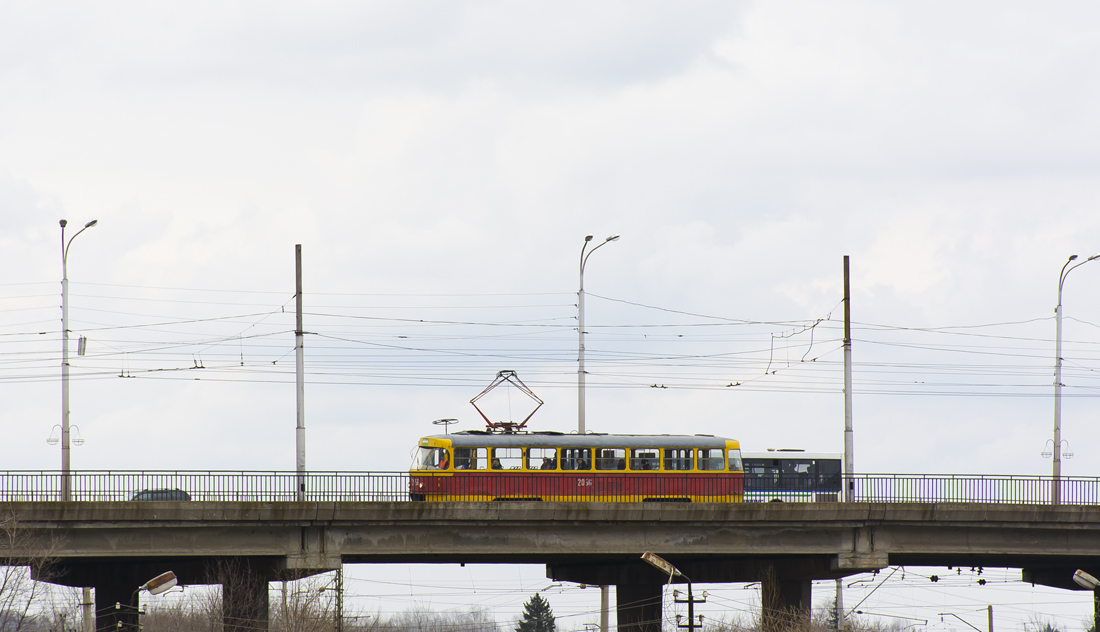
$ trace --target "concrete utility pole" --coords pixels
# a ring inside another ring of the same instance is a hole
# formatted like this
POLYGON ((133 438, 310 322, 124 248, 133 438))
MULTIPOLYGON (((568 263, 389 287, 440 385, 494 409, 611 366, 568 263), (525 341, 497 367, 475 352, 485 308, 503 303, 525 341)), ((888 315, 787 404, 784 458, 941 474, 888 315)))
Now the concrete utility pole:
POLYGON ((1053 462, 1053 476, 1051 494, 1052 505, 1060 505, 1062 448, 1061 429, 1061 390, 1063 385, 1061 381, 1062 353, 1062 292, 1064 283, 1070 272, 1078 267, 1096 259, 1100 258, 1100 254, 1092 256, 1081 262, 1069 267, 1072 262, 1077 259, 1077 255, 1070 256, 1060 272, 1058 288, 1058 302, 1056 308, 1056 358, 1054 386, 1055 390, 1054 432, 1052 452, 1053 462))
MULTIPOLYGON (((674 591, 674 603, 686 603, 688 606, 688 624, 677 624, 677 629, 685 629, 692 632, 703 627, 702 621, 703 615, 699 615, 699 622, 695 624, 694 603, 706 603, 706 591, 703 591, 703 597, 697 599, 693 596, 692 587, 692 582, 685 576, 683 576, 687 584, 687 599, 681 599, 675 596, 674 591)), ((677 621, 679 621, 679 615, 677 615, 677 621)))
POLYGON ((343 568, 343 562, 336 571, 335 584, 336 582, 335 607, 335 632, 343 632, 343 568))
POLYGON ((844 421, 845 425, 844 436, 844 462, 846 483, 845 488, 845 500, 851 503, 854 499, 854 448, 852 376, 851 339, 851 325, 849 267, 849 255, 843 255, 844 329, 843 350, 844 358, 844 421))
POLYGON ((600 631, 601 632, 609 632, 609 585, 603 584, 605 585, 600 585, 601 595, 600 631))
POLYGON ((81 604, 82 610, 82 622, 83 632, 95 632, 95 621, 94 602, 91 587, 82 587, 82 600, 81 604))
POLYGON ((296 410, 297 414, 296 429, 296 451, 297 497, 299 501, 305 501, 305 478, 306 466, 304 388, 304 344, 303 311, 302 264, 301 244, 295 247, 296 307, 295 352, 296 356, 296 410))
POLYGON ((843 578, 838 578, 835 580, 836 584, 835 611, 836 625, 835 629, 839 632, 844 629, 844 619, 845 617, 843 601, 843 578))
POLYGON ((98 220, 93 220, 89 222, 66 242, 65 237, 65 230, 68 220, 60 219, 63 273, 62 284, 62 410, 61 437, 62 463, 61 497, 63 501, 72 501, 72 491, 70 461, 70 451, 71 447, 70 434, 69 385, 69 369, 68 342, 69 338, 67 258, 69 249, 73 240, 85 230, 96 225, 98 220))
POLYGON ((584 290, 583 283, 585 266, 588 257, 599 248, 608 243, 619 239, 619 235, 613 235, 608 237, 601 243, 586 253, 587 247, 593 236, 588 234, 584 239, 580 257, 579 274, 578 313, 579 346, 578 363, 578 434, 584 435, 586 431, 585 424, 585 352, 584 339, 585 335, 584 316, 584 290))

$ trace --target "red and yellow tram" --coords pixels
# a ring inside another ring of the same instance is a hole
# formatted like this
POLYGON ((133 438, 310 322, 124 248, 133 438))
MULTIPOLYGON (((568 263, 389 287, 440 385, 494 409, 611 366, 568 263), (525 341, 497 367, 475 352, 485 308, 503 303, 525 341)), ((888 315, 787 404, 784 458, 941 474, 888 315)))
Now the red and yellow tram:
POLYGON ((410 499, 420 501, 592 501, 615 502, 741 502, 743 497, 743 469, 738 441, 709 435, 619 435, 603 434, 569 435, 555 432, 495 433, 484 431, 466 431, 450 434, 421 437, 410 470, 410 499))

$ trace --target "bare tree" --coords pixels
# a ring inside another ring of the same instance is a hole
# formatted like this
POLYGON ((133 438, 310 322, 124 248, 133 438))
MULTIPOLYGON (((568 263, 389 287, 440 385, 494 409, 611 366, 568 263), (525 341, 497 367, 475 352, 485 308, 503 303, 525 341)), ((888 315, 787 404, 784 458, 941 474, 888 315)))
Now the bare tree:
POLYGON ((423 609, 414 609, 377 622, 371 629, 374 632, 500 632, 500 626, 492 616, 484 609, 472 609, 466 612, 437 613, 423 609))
POLYGON ((1061 632, 1061 630, 1053 620, 1037 615, 1031 615, 1026 623, 1024 623, 1024 630, 1027 632, 1061 632))
POLYGON ((332 632, 336 626, 336 594, 331 575, 326 573, 309 577, 292 582, 282 582, 281 598, 275 605, 272 614, 272 630, 280 632, 332 632))
POLYGON ((269 605, 267 580, 251 567, 247 559, 229 557, 216 559, 206 570, 206 583, 216 583, 222 586, 219 603, 224 632, 266 629, 269 618, 269 605))
POLYGON ((34 622, 31 612, 35 605, 44 595, 46 591, 42 582, 32 579, 32 575, 41 579, 50 577, 52 568, 52 555, 56 549, 55 543, 21 526, 15 513, 9 506, 0 515, 0 630, 18 632, 32 629, 28 626, 34 622))
MULTIPOLYGON (((812 618, 801 617, 792 620, 770 623, 771 629, 781 632, 833 632, 836 628, 829 621, 830 608, 822 608, 817 610, 812 618)), ((760 617, 736 615, 730 618, 706 620, 703 632, 762 632, 760 617)), ((899 632, 904 629, 912 629, 910 625, 897 621, 884 622, 878 619, 853 616, 846 620, 844 629, 848 632, 899 632)), ((1054 632, 1036 628, 1027 630, 1027 632, 1054 632)))
POLYGON ((221 632, 222 628, 220 600, 215 589, 200 586, 189 589, 178 598, 170 600, 159 600, 154 604, 146 605, 146 614, 142 619, 143 628, 150 632, 221 632))
POLYGON ((24 629, 28 632, 75 632, 83 629, 83 613, 80 606, 82 598, 80 589, 66 586, 50 585, 41 586, 40 596, 36 601, 35 612, 27 617, 24 629))

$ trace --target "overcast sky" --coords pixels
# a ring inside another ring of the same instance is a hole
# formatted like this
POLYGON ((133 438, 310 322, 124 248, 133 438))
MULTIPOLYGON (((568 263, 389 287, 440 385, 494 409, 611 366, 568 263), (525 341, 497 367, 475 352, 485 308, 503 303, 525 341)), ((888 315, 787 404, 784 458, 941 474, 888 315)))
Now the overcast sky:
MULTIPOLYGON (((547 403, 531 421, 537 429, 576 429, 576 302, 578 258, 584 235, 623 236, 594 254, 587 267, 588 429, 605 432, 702 432, 740 439, 744 448, 843 449, 841 261, 850 254, 855 372, 856 467, 861 472, 1048 474, 1051 462, 1039 456, 1051 434, 1057 274, 1069 256, 1100 253, 1099 6, 1089 3, 682 2, 402 3, 4 3, 0 8, 0 284, 0 379, 4 384, 0 461, 5 469, 57 469, 60 451, 45 441, 60 418, 60 220, 100 223, 73 241, 69 264, 72 336, 88 336, 88 355, 73 359, 72 419, 86 443, 72 451, 75 469, 294 469, 293 307, 295 243, 304 246, 308 464, 314 470, 401 470, 432 419, 455 417, 468 429, 482 425, 469 401, 502 369, 515 370, 547 403)), ((1069 475, 1095 475, 1100 441, 1100 261, 1073 272, 1066 285, 1064 437, 1075 457, 1063 466, 1069 475)), ((493 402, 500 418, 520 414, 520 398, 493 402)))

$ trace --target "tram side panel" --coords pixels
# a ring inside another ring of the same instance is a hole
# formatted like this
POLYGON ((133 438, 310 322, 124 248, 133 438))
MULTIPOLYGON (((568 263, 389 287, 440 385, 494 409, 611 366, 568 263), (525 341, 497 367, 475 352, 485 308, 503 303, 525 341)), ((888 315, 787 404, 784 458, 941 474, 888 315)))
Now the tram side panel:
POLYGON ((448 501, 555 501, 574 502, 583 501, 620 502, 741 502, 743 495, 743 479, 739 473, 723 473, 707 474, 685 473, 670 474, 658 473, 547 472, 543 473, 517 472, 436 472, 416 474, 410 477, 410 499, 415 500, 448 501))

